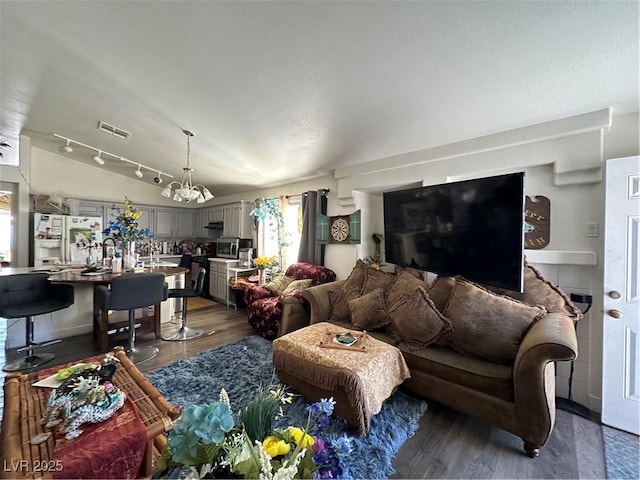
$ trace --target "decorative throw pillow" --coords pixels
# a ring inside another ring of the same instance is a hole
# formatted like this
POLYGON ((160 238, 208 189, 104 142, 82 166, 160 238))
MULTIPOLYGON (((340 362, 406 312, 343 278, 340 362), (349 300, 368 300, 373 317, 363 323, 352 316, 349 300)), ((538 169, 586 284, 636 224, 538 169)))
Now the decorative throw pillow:
POLYGON ((351 323, 354 327, 360 330, 372 330, 384 327, 390 321, 386 311, 383 293, 382 289, 375 289, 374 291, 362 296, 348 301, 348 305, 350 313, 351 323))
POLYGON ((451 322, 439 312, 423 287, 419 286, 414 290, 405 292, 397 298, 393 304, 387 303, 387 312, 391 321, 386 328, 387 332, 398 341, 403 341, 412 349, 424 348, 435 342, 439 336, 450 331, 452 327, 451 322))
POLYGON ((349 322, 349 313, 348 300, 359 297, 364 283, 367 269, 367 265, 359 259, 355 266, 343 285, 341 289, 330 295, 330 300, 332 307, 329 321, 345 322, 349 322))
POLYGON ((312 279, 303 279, 301 280, 295 280, 291 281, 281 294, 281 296, 285 296, 293 293, 303 291, 311 286, 312 282, 312 279))
POLYGON ((443 314, 452 322, 453 330, 447 337, 450 346, 460 352, 484 358, 496 363, 509 364, 513 362, 522 339, 532 324, 546 314, 544 307, 528 305, 512 298, 495 294, 457 276, 450 298, 443 314))
POLYGON ((433 302, 438 310, 443 313, 448 302, 453 288, 455 284, 455 278, 453 277, 438 275, 428 290, 429 297, 433 302))
POLYGON ((418 287, 425 287, 425 283, 412 274, 405 271, 397 271, 391 284, 387 289, 385 301, 389 305, 395 304, 399 299, 399 298, 408 293, 415 292, 418 287))
POLYGON ((577 320, 581 319, 583 316, 582 312, 572 303, 570 299, 560 288, 544 278, 542 274, 532 266, 525 263, 524 274, 524 292, 506 292, 507 295, 530 305, 541 305, 545 307, 548 312, 557 312, 564 313, 577 320))
POLYGON ((271 291, 275 296, 279 296, 283 293, 285 289, 291 282, 295 280, 293 277, 283 276, 285 275, 281 275, 276 277, 271 281, 264 285, 264 287, 271 291))
POLYGON ((394 280, 394 276, 392 274, 383 272, 367 266, 364 283, 361 290, 360 295, 364 295, 378 289, 382 289, 384 293, 394 280))

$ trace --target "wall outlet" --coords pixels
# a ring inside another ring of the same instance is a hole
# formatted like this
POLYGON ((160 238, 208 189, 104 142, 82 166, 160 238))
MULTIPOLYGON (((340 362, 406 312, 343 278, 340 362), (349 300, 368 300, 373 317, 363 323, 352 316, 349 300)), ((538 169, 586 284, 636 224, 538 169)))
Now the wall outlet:
POLYGON ((586 225, 586 237, 590 237, 595 238, 599 237, 599 223, 597 222, 587 222, 586 225))

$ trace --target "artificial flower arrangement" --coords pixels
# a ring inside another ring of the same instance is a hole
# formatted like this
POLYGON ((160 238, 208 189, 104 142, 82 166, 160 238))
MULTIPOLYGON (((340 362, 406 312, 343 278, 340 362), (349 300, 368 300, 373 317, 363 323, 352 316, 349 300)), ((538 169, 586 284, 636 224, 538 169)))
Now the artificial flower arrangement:
POLYGON ((117 240, 130 242, 143 240, 147 238, 152 239, 156 237, 148 228, 139 228, 138 221, 142 214, 138 211, 130 200, 125 196, 124 204, 125 206, 124 211, 119 214, 115 220, 109 221, 108 226, 102 232, 105 237, 111 237, 117 240))
POLYGON ((265 389, 260 387, 255 395, 235 416, 232 412, 228 396, 224 389, 220 391, 219 401, 204 405, 188 406, 169 432, 168 442, 156 464, 156 478, 167 476, 171 478, 196 478, 216 477, 231 478, 287 479, 300 478, 327 479, 343 477, 342 459, 351 451, 348 437, 344 435, 334 440, 324 439, 320 435, 329 422, 335 403, 331 397, 307 406, 308 416, 305 427, 289 425, 284 428, 273 428, 273 422, 286 418, 281 405, 291 403, 293 396, 281 386, 265 389))
POLYGON ((269 257, 267 256, 261 256, 254 258, 253 263, 256 268, 263 270, 267 268, 271 268, 277 266, 278 264, 277 258, 274 256, 269 257))

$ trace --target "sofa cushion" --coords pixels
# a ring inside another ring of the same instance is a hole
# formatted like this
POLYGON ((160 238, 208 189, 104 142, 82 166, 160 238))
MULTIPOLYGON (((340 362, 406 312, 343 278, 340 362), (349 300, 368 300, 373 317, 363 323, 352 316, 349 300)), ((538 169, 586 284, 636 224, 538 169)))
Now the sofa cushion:
POLYGON ((390 322, 385 306, 384 297, 382 289, 378 288, 367 294, 348 301, 348 305, 350 313, 351 323, 354 327, 360 330, 372 330, 381 328, 390 322))
POLYGON ((285 289, 294 279, 293 277, 289 277, 284 275, 279 275, 269 282, 264 285, 265 288, 272 292, 275 296, 279 296, 283 293, 285 289))
POLYGON ((419 375, 422 371, 427 377, 434 377, 465 387, 474 392, 481 392, 487 395, 509 402, 513 402, 514 398, 512 365, 502 365, 480 358, 468 356, 457 352, 449 348, 434 345, 424 349, 413 349, 401 343, 397 346, 402 352, 408 367, 412 373, 409 388, 427 394, 431 388, 430 384, 422 385, 411 385, 411 383, 420 382, 424 375, 419 375))
POLYGON ((443 313, 448 302, 455 283, 455 278, 453 277, 438 275, 431 285, 428 290, 429 297, 440 312, 443 313))
POLYGON ((297 292, 301 292, 306 289, 310 287, 312 283, 312 279, 304 279, 300 280, 294 280, 290 282, 282 292, 281 296, 285 296, 297 292))
POLYGON ((460 352, 484 358, 497 363, 508 364, 514 361, 521 341, 531 324, 546 314, 544 307, 528 305, 511 298, 495 294, 461 278, 456 276, 455 284, 444 314, 452 323, 454 330, 447 335, 447 341, 452 348, 460 352))
POLYGON ((437 340, 439 336, 451 330, 451 323, 437 309, 422 286, 418 287, 412 291, 407 291, 402 295, 398 296, 394 303, 387 302, 387 311, 391 321, 387 328, 390 335, 400 341, 404 342, 412 348, 425 348, 437 340))
POLYGON ((524 286, 523 293, 508 291, 498 291, 498 293, 504 294, 521 301, 530 305, 541 305, 545 307, 548 312, 560 313, 564 313, 577 320, 581 319, 583 316, 582 312, 572 303, 570 299, 560 288, 549 281, 536 269, 532 266, 525 263, 523 279, 524 286))
POLYGON ((367 269, 367 265, 359 259, 355 266, 343 285, 341 289, 329 292, 329 298, 331 305, 331 313, 329 319, 332 322, 343 322, 348 321, 349 315, 348 300, 359 297, 365 280, 367 269))

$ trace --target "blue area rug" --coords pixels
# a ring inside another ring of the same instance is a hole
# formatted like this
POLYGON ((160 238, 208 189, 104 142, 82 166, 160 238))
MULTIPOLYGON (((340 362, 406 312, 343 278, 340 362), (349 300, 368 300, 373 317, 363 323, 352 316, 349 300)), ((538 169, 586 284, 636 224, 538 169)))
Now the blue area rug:
MULTIPOLYGON (((238 411, 246 402, 258 386, 277 382, 272 362, 272 343, 260 336, 250 336, 238 342, 207 351, 145 374, 154 386, 171 402, 184 407, 193 404, 206 403, 217 400, 221 388, 226 388, 234 411, 238 411)), ((389 478, 394 472, 392 464, 394 456, 407 439, 414 435, 418 427, 418 421, 427 408, 426 402, 397 391, 383 406, 382 411, 372 418, 370 431, 366 439, 360 438, 355 431, 348 431, 346 422, 334 414, 325 433, 326 437, 339 436, 346 432, 351 439, 352 449, 348 464, 344 465, 345 478, 389 478)), ((297 395, 294 402, 287 407, 285 423, 301 425, 306 424, 308 401, 297 395)))

